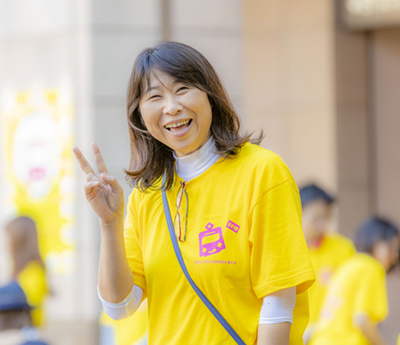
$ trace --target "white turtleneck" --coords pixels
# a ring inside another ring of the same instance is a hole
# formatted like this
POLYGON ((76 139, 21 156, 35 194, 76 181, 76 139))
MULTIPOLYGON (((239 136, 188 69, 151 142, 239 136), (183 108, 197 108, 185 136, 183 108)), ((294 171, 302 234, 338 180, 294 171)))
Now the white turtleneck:
MULTIPOLYGON (((209 169, 212 165, 218 161, 221 156, 216 153, 215 139, 211 137, 203 146, 193 153, 182 157, 177 157, 174 152, 174 157, 176 161, 176 173, 186 182, 187 182, 199 176, 209 169)), ((293 310, 295 305, 296 295, 296 288, 293 287, 281 290, 264 297, 263 303, 260 314, 259 324, 270 324, 286 322, 293 323, 293 310)), ((138 308, 143 298, 143 290, 139 286, 134 285, 129 295, 124 298, 124 300, 118 303, 111 303, 104 300, 98 290, 98 294, 106 313, 112 318, 116 320, 125 318, 133 314, 138 308)))
POLYGON ((181 177, 185 182, 187 182, 196 177, 199 176, 211 167, 221 156, 216 153, 215 141, 212 135, 207 142, 203 146, 193 153, 186 156, 181 157, 177 157, 174 152, 174 157, 176 161, 176 171, 177 175, 181 177))

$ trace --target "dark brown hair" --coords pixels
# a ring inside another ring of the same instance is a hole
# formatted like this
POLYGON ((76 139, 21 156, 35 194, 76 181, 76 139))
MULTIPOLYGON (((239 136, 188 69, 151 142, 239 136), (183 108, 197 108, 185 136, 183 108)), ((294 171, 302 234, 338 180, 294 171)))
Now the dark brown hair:
POLYGON ((388 220, 381 217, 373 216, 368 219, 360 226, 355 235, 354 240, 355 245, 358 251, 364 253, 373 254, 374 247, 378 242, 383 241, 390 242, 394 237, 399 236, 399 231, 396 225, 388 220))
POLYGON ((28 217, 18 217, 10 222, 6 227, 9 239, 11 255, 13 256, 13 277, 16 278, 18 274, 22 271, 29 262, 36 261, 44 267, 44 264, 39 252, 36 226, 33 220, 28 217))
POLYGON ((263 137, 263 132, 256 140, 250 140, 251 134, 240 134, 240 120, 219 77, 207 59, 195 49, 185 44, 174 42, 164 42, 158 44, 154 47, 143 50, 136 58, 131 75, 127 98, 127 112, 130 137, 131 159, 129 168, 126 172, 126 177, 131 186, 139 188, 143 191, 151 187, 166 173, 166 181, 163 187, 168 190, 172 187, 174 180, 174 165, 175 161, 172 149, 151 136, 145 125, 140 112, 139 103, 145 91, 145 86, 150 84, 150 76, 155 70, 168 74, 178 82, 195 87, 207 94, 212 108, 212 121, 210 131, 215 141, 217 153, 226 159, 237 155, 242 145, 249 141, 259 144, 263 137))

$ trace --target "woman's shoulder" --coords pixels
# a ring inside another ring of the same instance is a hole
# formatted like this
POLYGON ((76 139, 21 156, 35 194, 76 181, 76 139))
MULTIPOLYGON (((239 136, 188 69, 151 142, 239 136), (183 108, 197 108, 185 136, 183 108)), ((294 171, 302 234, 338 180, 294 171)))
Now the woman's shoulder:
POLYGON ((240 150, 240 154, 244 157, 249 157, 256 158, 254 157, 264 158, 264 159, 268 158, 272 160, 281 159, 279 155, 272 151, 256 144, 253 144, 249 142, 247 142, 242 146, 240 150))
POLYGON ((287 169, 287 165, 280 156, 276 153, 270 150, 264 148, 258 145, 250 143, 245 143, 242 147, 237 157, 239 161, 244 161, 251 166, 262 168, 262 167, 271 168, 282 168, 287 169))
POLYGON ((367 277, 371 277, 375 279, 385 276, 385 271, 383 267, 376 259, 369 255, 365 253, 357 253, 348 259, 342 266, 342 270, 349 272, 354 275, 354 272, 358 272, 357 275, 367 277))
POLYGON ((44 266, 42 262, 35 260, 31 260, 33 261, 29 261, 24 267, 19 274, 19 276, 25 276, 23 275, 32 276, 36 275, 40 276, 44 276, 46 275, 46 271, 44 266))
POLYGON ((343 251, 344 249, 350 251, 355 252, 354 244, 353 244, 352 240, 343 235, 339 233, 334 232, 330 232, 324 235, 325 239, 331 246, 335 248, 335 250, 339 250, 343 251))
POLYGON ((23 290, 27 294, 36 293, 36 291, 45 294, 47 291, 47 285, 46 272, 42 262, 36 261, 29 261, 22 270, 17 276, 17 280, 23 290), (34 289, 34 292, 30 291, 34 289))
POLYGON ((295 184, 290 170, 282 158, 277 154, 272 151, 251 143, 244 144, 233 163, 238 167, 240 166, 248 176, 252 176, 257 179, 263 180, 264 183, 272 187, 285 181, 289 181, 295 184))

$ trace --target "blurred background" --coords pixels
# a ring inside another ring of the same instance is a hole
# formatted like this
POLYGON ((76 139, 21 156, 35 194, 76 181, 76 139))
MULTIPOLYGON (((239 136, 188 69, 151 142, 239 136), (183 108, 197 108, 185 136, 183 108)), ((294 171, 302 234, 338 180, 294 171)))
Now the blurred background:
MULTIPOLYGON (((97 141, 111 173, 119 178, 127 197, 131 191, 124 181, 124 169, 129 165, 129 141, 125 110, 125 96, 133 61, 141 50, 161 40, 174 40, 189 44, 205 55, 219 73, 242 119, 245 128, 250 131, 265 130, 266 135, 263 146, 280 154, 287 163, 299 185, 315 181, 339 198, 333 229, 351 238, 359 223, 372 213, 385 216, 400 224, 400 96, 400 0, 116 0, 0 0, 0 284, 7 281, 11 269, 4 224, 18 214, 30 215, 37 223, 40 250, 47 267, 51 294, 46 303, 46 338, 54 345, 98 344, 99 332, 98 323, 101 307, 96 291, 99 248, 99 225, 83 194, 84 177, 73 159, 71 148, 75 144, 91 159, 90 142, 97 141)), ((381 328, 387 339, 393 342, 400 330, 400 273, 396 271, 388 276, 390 315, 381 328)))

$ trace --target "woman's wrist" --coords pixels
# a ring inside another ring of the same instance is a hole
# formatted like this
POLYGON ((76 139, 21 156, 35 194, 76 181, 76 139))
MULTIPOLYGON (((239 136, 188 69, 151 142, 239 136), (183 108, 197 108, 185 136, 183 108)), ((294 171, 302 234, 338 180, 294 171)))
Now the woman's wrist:
POLYGON ((117 215, 119 216, 116 216, 111 219, 106 220, 100 219, 99 221, 102 234, 103 235, 110 234, 110 233, 114 235, 123 230, 123 216, 121 215, 117 215))

